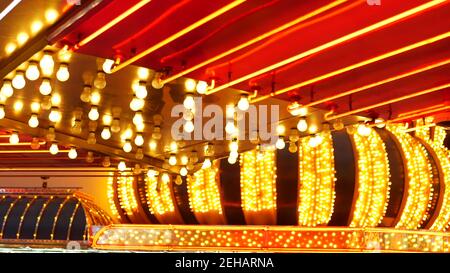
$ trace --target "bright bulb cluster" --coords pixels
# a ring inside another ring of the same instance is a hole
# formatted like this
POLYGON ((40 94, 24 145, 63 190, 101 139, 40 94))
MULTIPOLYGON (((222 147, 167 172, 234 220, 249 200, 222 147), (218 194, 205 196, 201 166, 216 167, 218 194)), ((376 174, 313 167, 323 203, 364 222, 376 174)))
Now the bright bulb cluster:
POLYGON ((169 213, 173 213, 175 210, 174 201, 173 201, 170 187, 170 183, 162 183, 162 178, 155 174, 151 174, 146 176, 146 193, 147 203, 151 213, 157 216, 162 216, 169 213))

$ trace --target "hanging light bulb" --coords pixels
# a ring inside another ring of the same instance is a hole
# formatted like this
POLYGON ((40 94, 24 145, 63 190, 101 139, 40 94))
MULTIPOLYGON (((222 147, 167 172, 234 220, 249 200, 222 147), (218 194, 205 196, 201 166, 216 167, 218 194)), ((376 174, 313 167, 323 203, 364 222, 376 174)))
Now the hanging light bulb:
POLYGON ((50 100, 51 98, 51 102, 52 106, 59 106, 61 103, 61 96, 59 94, 55 93, 56 94, 52 94, 50 100))
POLYGON ((26 73, 26 78, 29 80, 33 81, 37 80, 40 76, 40 72, 39 70, 38 63, 35 61, 30 61, 27 68, 26 73))
POLYGON ((132 146, 131 141, 130 139, 126 139, 124 144, 123 147, 124 152, 128 153, 132 151, 132 146))
POLYGON ((56 123, 60 121, 62 117, 61 118, 61 114, 58 107, 51 107, 51 110, 49 116, 49 120, 52 122, 56 123))
POLYGON ((357 128, 357 133, 361 136, 369 136, 371 132, 371 128, 369 127, 364 123, 360 123, 357 128))
POLYGON ((242 111, 246 111, 248 110, 250 105, 248 97, 248 95, 244 94, 242 94, 239 101, 238 100, 238 105, 237 105, 240 110, 242 111))
POLYGON ((164 85, 161 79, 161 73, 155 73, 155 75, 151 83, 152 87, 156 89, 160 89, 163 88, 164 85))
POLYGON ((205 157, 204 163, 203 161, 202 168, 205 169, 210 168, 212 165, 211 159, 207 157, 206 159, 205 157))
POLYGON ((374 122, 376 127, 380 129, 382 129, 382 128, 386 127, 386 123, 384 119, 382 118, 376 118, 374 122))
POLYGON ((135 155, 135 158, 139 160, 142 160, 144 157, 143 149, 142 148, 138 148, 135 155))
POLYGON ((97 90, 95 90, 91 92, 90 97, 90 103, 93 105, 99 105, 101 99, 101 95, 99 91, 97 90))
POLYGON ((183 119, 187 121, 192 121, 194 118, 194 112, 193 114, 192 110, 188 109, 184 109, 183 114, 183 119))
POLYGON ((57 144, 58 143, 53 142, 50 147, 49 150, 49 152, 53 155, 54 155, 58 154, 59 150, 59 148, 57 144))
POLYGON ((238 158, 239 156, 239 155, 238 151, 230 151, 229 156, 229 157, 238 158))
POLYGON ((44 78, 43 77, 42 82, 39 88, 40 93, 45 96, 48 95, 50 95, 52 91, 52 88, 51 83, 49 78, 44 78))
POLYGON ((232 152, 238 151, 239 147, 237 140, 234 140, 230 142, 229 146, 229 150, 232 152))
POLYGON ((309 126, 309 130, 308 130, 310 134, 314 134, 317 133, 318 129, 318 126, 316 124, 312 124, 309 126))
POLYGON ((137 146, 142 146, 144 143, 144 139, 142 133, 137 133, 134 141, 137 146))
POLYGON ((83 90, 80 96, 81 101, 86 102, 84 103, 88 103, 90 102, 92 87, 89 85, 85 85, 83 88, 83 90))
POLYGON ((114 60, 109 59, 105 59, 105 60, 102 66, 103 71, 108 74, 111 74, 112 70, 112 66, 114 65, 114 60))
POLYGON ((68 157, 71 159, 76 159, 78 155, 75 147, 71 147, 68 153, 68 157))
POLYGON ((125 171, 127 168, 126 163, 124 161, 120 161, 118 165, 118 170, 121 171, 125 171))
POLYGON ((92 151, 88 151, 86 158, 86 162, 89 163, 93 163, 94 161, 94 153, 92 151))
POLYGON ((7 98, 11 97, 12 96, 14 92, 11 80, 5 79, 3 82, 3 84, 0 93, 6 97, 7 98))
POLYGON ((175 155, 176 154, 171 154, 168 161, 171 166, 175 166, 177 163, 177 159, 175 155))
POLYGON ((185 88, 187 92, 193 92, 196 88, 196 81, 192 79, 186 79, 185 84, 185 88))
POLYGON ((237 157, 235 157, 229 156, 227 162, 228 160, 228 163, 232 165, 236 163, 237 161, 237 157))
POLYGON ((185 121, 183 128, 185 132, 190 133, 192 133, 194 131, 195 127, 193 121, 189 120, 190 121, 185 121))
POLYGON ((143 124, 144 122, 142 111, 137 111, 134 116, 133 119, 133 124, 136 125, 143 124))
POLYGON ((40 66, 42 71, 47 75, 51 75, 53 72, 54 67, 55 63, 52 54, 53 53, 49 51, 45 51, 43 56, 41 60, 40 61, 40 66))
POLYGON ((336 119, 333 123, 333 128, 338 131, 342 130, 342 128, 343 130, 345 126, 342 120, 340 119, 336 119))
POLYGON ((10 144, 18 144, 20 140, 19 141, 19 136, 17 131, 13 131, 10 136, 9 139, 10 144))
POLYGON ((109 156, 105 156, 102 161, 102 166, 106 168, 109 167, 110 167, 111 163, 110 158, 109 156))
POLYGON ((150 150, 154 151, 157 147, 157 143, 156 141, 152 139, 149 143, 149 146, 150 150))
POLYGON ((30 118, 28 122, 28 124, 31 128, 35 128, 38 127, 39 123, 38 116, 37 114, 33 113, 30 118))
POLYGON ((68 68, 68 64, 66 63, 61 63, 56 75, 56 76, 59 81, 64 82, 68 80, 70 76, 70 73, 68 68))
POLYGON ((297 125, 297 127, 298 131, 302 132, 306 132, 308 128, 308 124, 305 117, 301 117, 298 122, 297 125))
POLYGON ((152 136, 152 138, 156 140, 160 140, 162 136, 161 131, 161 127, 157 125, 155 125, 153 129, 152 136))
POLYGON ((294 143, 296 142, 290 142, 289 145, 289 152, 293 153, 297 152, 298 148, 296 144, 294 143))
POLYGON ((16 71, 16 73, 12 81, 12 86, 16 89, 23 89, 25 87, 26 83, 25 77, 24 76, 24 72, 22 71, 16 71))
POLYGON ((142 99, 138 99, 135 95, 130 103, 130 109, 135 112, 140 110, 144 107, 145 103, 146 102, 142 99))
POLYGON ((188 171, 186 167, 181 167, 180 170, 180 172, 179 172, 181 176, 185 177, 186 175, 187 177, 188 171))
POLYGON ((5 113, 5 105, 1 104, 0 107, 0 119, 3 119, 4 118, 6 114, 5 113))
POLYGON ((99 120, 98 119, 99 117, 98 106, 94 105, 92 105, 90 110, 88 114, 88 118, 93 121, 99 120))
POLYGON ((199 81, 197 84, 196 89, 197 93, 201 94, 202 95, 206 93, 208 86, 208 84, 204 81, 199 81))
POLYGON ((189 110, 194 109, 195 105, 195 101, 193 95, 190 93, 188 93, 188 95, 187 93, 183 102, 184 107, 189 110))
POLYGON ((106 86, 106 75, 103 71, 99 71, 98 70, 97 75, 94 81, 94 86, 98 89, 104 89, 106 86))
POLYGON ((102 139, 107 140, 111 138, 111 133, 110 128, 109 126, 105 126, 102 131, 101 134, 102 139))
POLYGON ((285 148, 285 142, 283 137, 281 135, 277 140, 275 145, 277 149, 281 149, 280 150, 285 148))
POLYGON ((169 174, 165 173, 164 172, 161 176, 161 181, 166 184, 168 184, 170 182, 170 178, 169 174))
POLYGON ((233 135, 234 134, 236 130, 236 125, 235 127, 234 121, 228 121, 226 124, 225 129, 226 133, 230 135, 233 135))
POLYGON ((180 161, 181 164, 183 165, 187 165, 189 161, 189 159, 186 155, 182 155, 184 156, 181 156, 180 161))
POLYGON ((147 83, 144 81, 140 81, 137 88, 135 93, 137 98, 141 99, 145 99, 147 97, 148 93, 146 85, 147 83))
POLYGON ((96 136, 94 131, 90 131, 88 135, 87 142, 89 145, 93 145, 96 144, 97 140, 96 142, 96 136))
POLYGON ((115 117, 116 118, 113 118, 111 125, 111 130, 113 133, 117 133, 120 132, 121 128, 120 127, 120 119, 115 117))
POLYGON ((33 137, 30 145, 31 149, 36 150, 40 148, 40 142, 38 138, 37 137, 33 137))

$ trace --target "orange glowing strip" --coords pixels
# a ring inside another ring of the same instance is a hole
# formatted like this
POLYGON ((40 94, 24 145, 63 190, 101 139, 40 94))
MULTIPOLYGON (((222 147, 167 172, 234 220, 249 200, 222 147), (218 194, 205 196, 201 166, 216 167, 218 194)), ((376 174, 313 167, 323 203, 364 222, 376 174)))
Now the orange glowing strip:
POLYGON ((199 27, 208 22, 223 14, 237 6, 245 2, 245 0, 236 0, 212 13, 189 26, 176 33, 160 42, 154 45, 142 52, 122 63, 117 66, 111 70, 111 73, 114 73, 133 63, 142 58, 164 46, 184 35, 199 27))
MULTIPOLYGON (((29 146, 33 143, 29 142, 23 142, 15 144, 7 143, 0 143, 0 146, 29 146)), ((47 143, 45 142, 39 142, 40 145, 44 145, 47 143)))
POLYGON ((400 117, 408 116, 416 114, 421 114, 421 112, 429 110, 436 110, 434 109, 439 108, 446 105, 444 104, 439 104, 428 107, 419 109, 407 112, 402 113, 397 116, 400 117))
POLYGON ((446 65, 450 63, 450 59, 446 59, 437 63, 421 68, 417 69, 392 77, 373 83, 357 88, 350 90, 338 93, 338 94, 315 101, 311 102, 308 104, 304 105, 304 107, 311 107, 330 101, 350 95, 367 90, 368 89, 376 87, 388 83, 408 77, 414 75, 442 66, 446 65))
POLYGON ((252 73, 210 90, 206 93, 207 95, 212 94, 242 82, 271 71, 293 62, 306 57, 323 51, 332 47, 343 43, 386 26, 431 8, 444 2, 447 0, 434 0, 389 18, 382 21, 349 34, 332 41, 309 50, 262 69, 252 73))
POLYGON ((231 49, 227 51, 217 55, 205 61, 185 70, 163 80, 162 79, 162 83, 165 84, 192 72, 198 69, 216 61, 227 56, 247 47, 276 34, 285 30, 295 25, 307 20, 311 18, 335 7, 349 0, 338 0, 340 1, 335 1, 325 6, 315 10, 283 25, 261 35, 254 38, 231 49))
POLYGON ((409 99, 441 90, 450 87, 450 83, 449 83, 435 87, 412 93, 412 94, 407 95, 386 101, 368 106, 360 108, 340 114, 331 116, 326 119, 329 120, 333 120, 341 118, 361 112, 369 110, 394 103, 409 99))
POLYGON ((251 100, 251 102, 258 102, 269 98, 273 96, 279 95, 290 91, 302 87, 318 82, 355 69, 389 58, 418 48, 426 45, 431 44, 450 37, 450 32, 446 32, 446 33, 436 36, 402 48, 371 58, 366 60, 334 71, 317 77, 282 89, 276 91, 267 95, 261 96, 257 98, 251 100))
POLYGON ((393 123, 406 120, 412 119, 416 119, 416 118, 425 116, 447 110, 450 110, 450 106, 443 106, 441 107, 440 107, 421 112, 396 118, 388 121, 388 123, 393 123))
MULTIPOLYGON (((21 153, 50 153, 50 151, 48 150, 0 150, 0 154, 4 154, 21 153)), ((67 153, 71 150, 59 150, 58 153, 67 153)))
POLYGON ((85 38, 74 47, 76 50, 80 47, 85 45, 101 35, 132 14, 153 0, 141 0, 141 1, 120 15, 99 29, 87 37, 85 38))

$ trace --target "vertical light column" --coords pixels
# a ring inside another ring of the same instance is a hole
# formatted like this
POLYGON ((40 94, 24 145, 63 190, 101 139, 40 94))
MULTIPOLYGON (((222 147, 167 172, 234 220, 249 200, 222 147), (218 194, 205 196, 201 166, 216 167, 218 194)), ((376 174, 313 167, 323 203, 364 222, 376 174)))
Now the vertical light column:
POLYGON ((146 195, 147 203, 151 213, 155 215, 159 222, 171 224, 172 223, 176 223, 174 218, 176 218, 175 213, 174 197, 173 198, 169 182, 165 182, 162 178, 155 175, 150 176, 146 176, 145 180, 146 184, 146 195))
POLYGON ((113 218, 118 220, 120 223, 121 217, 116 206, 114 199, 114 175, 113 173, 109 173, 109 175, 107 185, 107 198, 111 213, 113 218))
POLYGON ((117 187, 119 202, 121 207, 127 215, 133 217, 134 213, 137 209, 138 205, 136 197, 134 194, 133 184, 134 180, 134 176, 128 176, 118 172, 117 179, 117 187))
POLYGON ((333 210, 335 198, 335 183, 334 152, 331 134, 329 131, 321 135, 323 141, 318 147, 312 147, 309 145, 311 137, 302 138, 300 141, 299 154, 299 174, 298 213, 298 221, 299 225, 313 227, 311 226, 325 225, 330 221, 333 210))

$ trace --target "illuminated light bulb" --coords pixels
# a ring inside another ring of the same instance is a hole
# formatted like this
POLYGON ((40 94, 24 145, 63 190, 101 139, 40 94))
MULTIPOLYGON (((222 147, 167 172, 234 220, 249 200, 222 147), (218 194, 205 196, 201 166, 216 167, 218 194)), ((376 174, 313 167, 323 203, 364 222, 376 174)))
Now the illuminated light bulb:
POLYGON ((298 151, 298 147, 297 146, 294 142, 290 142, 289 145, 289 152, 294 153, 296 153, 298 151))
POLYGON ((94 86, 98 89, 104 89, 106 86, 106 75, 103 71, 99 71, 98 70, 97 75, 94 81, 94 86))
POLYGON ((285 144, 284 138, 283 137, 279 137, 277 140, 275 145, 277 149, 281 149, 280 150, 284 149, 286 145, 285 144))
POLYGON ((100 115, 98 109, 98 107, 94 105, 92 105, 90 110, 88 114, 88 118, 93 121, 99 120, 98 119, 100 115))
POLYGON ((229 156, 229 157, 233 157, 237 159, 239 156, 239 155, 238 151, 230 151, 229 156))
POLYGON ((288 112, 293 116, 300 116, 304 117, 308 114, 308 110, 307 108, 302 106, 301 104, 297 102, 292 102, 294 103, 289 104, 287 108, 288 112))
POLYGON ((64 63, 68 63, 70 60, 72 56, 72 52, 70 51, 68 46, 64 46, 58 53, 58 57, 60 61, 60 62, 64 63))
POLYGON ((5 47, 5 52, 9 55, 13 53, 17 48, 17 45, 15 43, 12 42, 8 43, 5 47))
POLYGON ((147 172, 147 176, 150 177, 156 177, 158 174, 158 172, 152 168, 150 168, 147 172))
POLYGON ((88 135, 87 142, 89 145, 93 145, 96 144, 97 140, 96 141, 96 136, 94 131, 90 131, 88 135))
POLYGON ((19 45, 23 45, 24 44, 28 41, 29 37, 29 35, 25 32, 20 32, 17 36, 17 41, 19 45))
POLYGON ((118 118, 113 118, 111 125, 111 131, 114 133, 116 133, 120 132, 121 129, 120 124, 120 119, 118 118))
POLYGON ((228 160, 228 163, 232 165, 236 163, 237 161, 237 157, 235 157, 229 156, 227 162, 228 160))
POLYGON ((141 124, 136 124, 135 127, 136 127, 136 131, 141 132, 143 132, 145 128, 145 124, 143 123, 139 123, 141 124))
POLYGON ((344 129, 345 126, 342 120, 340 119, 338 119, 333 122, 333 127, 334 129, 339 131, 343 129, 344 129))
POLYGON ((56 107, 51 107, 51 110, 49 114, 49 119, 50 121, 55 123, 60 121, 61 119, 61 114, 58 108, 56 107))
POLYGON ((141 110, 144 106, 145 105, 145 101, 136 97, 134 97, 130 103, 130 109, 133 111, 137 111, 141 110))
POLYGON ((194 113, 189 109, 185 109, 183 112, 183 119, 187 121, 190 121, 194 119, 194 113))
POLYGON ((238 141, 233 141, 231 142, 230 142, 229 146, 229 150, 233 152, 234 151, 238 151, 239 147, 238 143, 236 142, 238 141))
POLYGON ((212 165, 211 159, 209 158, 205 158, 205 159, 202 165, 202 169, 206 169, 211 167, 212 165))
POLYGON ((235 127, 234 121, 228 121, 225 127, 225 130, 227 134, 232 135, 234 134, 236 130, 236 125, 235 127))
POLYGON ((13 106, 14 110, 14 111, 18 112, 22 110, 23 108, 23 102, 19 100, 15 102, 13 106))
POLYGON ((235 109, 234 105, 227 105, 226 108, 226 118, 229 119, 233 119, 235 114, 235 109))
POLYGON ((189 159, 188 156, 184 155, 180 158, 180 163, 183 165, 187 165, 189 163, 189 159))
POLYGON ((134 116, 133 119, 133 123, 134 125, 143 124, 144 122, 142 111, 137 111, 134 116))
POLYGON ((14 92, 12 84, 13 83, 9 80, 4 80, 3 85, 0 92, 1 92, 2 96, 3 95, 7 98, 11 97, 12 96, 14 92))
POLYGON ((194 109, 195 105, 195 101, 193 95, 191 94, 186 94, 185 98, 183 102, 183 104, 186 109, 194 109))
POLYGON ((17 71, 12 81, 12 86, 16 89, 23 89, 25 87, 26 83, 25 76, 24 78, 24 73, 21 71, 17 71))
POLYGON ((94 153, 92 151, 88 151, 86 158, 86 162, 89 163, 93 163, 94 161, 94 153))
POLYGON ((186 79, 185 84, 185 88, 187 92, 193 92, 196 88, 196 81, 192 79, 186 79))
POLYGON ((160 89, 164 87, 164 85, 161 79, 161 76, 156 74, 154 78, 151 83, 151 84, 154 89, 160 89))
POLYGON ((284 125, 278 125, 276 129, 278 135, 285 135, 286 129, 284 125))
POLYGON ((143 81, 139 82, 139 83, 135 93, 137 98, 141 99, 145 99, 147 97, 148 93, 146 85, 146 82, 143 81))
POLYGON ((155 140, 151 140, 149 143, 149 146, 150 150, 154 151, 157 147, 157 142, 155 140))
POLYGON ((188 133, 192 133, 193 132, 195 128, 194 123, 190 120, 185 122, 183 127, 184 131, 188 133))
POLYGON ((57 144, 58 143, 52 143, 49 149, 49 152, 53 155, 54 155, 58 154, 59 150, 59 148, 57 144))
POLYGON ((40 148, 40 142, 38 138, 34 137, 33 137, 30 145, 31 149, 36 150, 40 148))
POLYGON ((111 116, 107 114, 105 114, 104 116, 103 114, 102 121, 104 125, 109 125, 107 126, 111 125, 112 121, 112 116, 111 116))
POLYGON ((242 96, 241 94, 240 100, 239 100, 237 105, 240 110, 242 111, 246 111, 248 110, 250 105, 248 97, 248 95, 244 94, 242 96))
POLYGON ((170 148, 169 146, 170 151, 175 152, 177 152, 178 148, 178 144, 174 141, 173 140, 170 144, 170 148))
POLYGON ((45 14, 45 18, 48 24, 49 23, 54 23, 57 19, 59 15, 57 11, 54 9, 49 9, 47 10, 46 10, 45 14))
POLYGON ((124 144, 123 147, 124 152, 128 153, 132 151, 132 145, 130 140, 128 139, 127 139, 124 144))
POLYGON ((371 128, 369 127, 365 124, 364 123, 360 123, 357 128, 357 133, 361 136, 369 136, 371 132, 371 128))
POLYGON ((161 131, 161 127, 156 125, 155 125, 153 129, 152 136, 152 138, 156 140, 160 140, 162 136, 161 131))
POLYGON ((68 153, 68 157, 71 159, 76 159, 78 155, 76 150, 75 147, 71 147, 68 153))
POLYGON ((105 126, 102 131, 101 134, 102 139, 107 140, 111 138, 111 133, 110 128, 109 126, 105 126))
POLYGON ((118 165, 118 170, 121 171, 125 171, 127 168, 126 163, 124 161, 120 161, 118 165))
POLYGON ((90 103, 94 105, 99 105, 101 98, 100 91, 99 93, 96 89, 95 91, 91 92, 90 97, 90 103))
POLYGON ((37 34, 43 27, 43 23, 40 21, 34 21, 31 25, 31 30, 32 34, 37 34))
POLYGON ((106 168, 111 166, 110 156, 109 158, 109 156, 105 156, 103 159, 102 164, 102 166, 106 168))
POLYGON ((0 105, 0 119, 6 118, 5 117, 6 114, 5 113, 5 106, 4 105, 0 105))
POLYGON ((52 54, 52 52, 46 51, 45 50, 44 54, 39 63, 42 70, 42 71, 46 71, 48 73, 52 73, 54 68, 55 63, 52 54))
POLYGON ((161 177, 161 181, 166 184, 170 182, 170 178, 169 174, 165 173, 163 173, 161 177))
POLYGON ((108 74, 111 74, 112 70, 112 66, 114 65, 114 60, 109 59, 105 59, 105 60, 102 66, 103 71, 108 74))
POLYGON ((89 85, 85 85, 83 88, 83 90, 80 96, 81 101, 85 102, 86 103, 90 102, 91 96, 92 87, 89 85))
POLYGON ((386 128, 386 123, 384 119, 382 118, 378 118, 373 122, 375 122, 375 126, 380 129, 384 128, 385 126, 386 128))
POLYGON ((61 103, 61 96, 57 93, 53 94, 51 96, 51 102, 52 106, 59 106, 61 103))
POLYGON ((143 149, 142 148, 138 148, 135 155, 135 158, 139 160, 142 160, 144 157, 143 149))
POLYGON ((67 81, 70 77, 70 73, 68 68, 68 64, 66 63, 61 63, 59 68, 56 74, 56 76, 59 81, 63 82, 67 81))
POLYGON ((138 78, 141 80, 147 80, 150 74, 150 73, 149 69, 143 67, 139 67, 137 71, 138 78))
POLYGON ((44 78, 43 77, 42 82, 39 88, 40 93, 45 96, 48 95, 50 95, 52 91, 52 87, 49 78, 44 78))
POLYGON ((207 90, 208 86, 208 84, 204 81, 200 81, 197 83, 196 90, 198 94, 205 94, 207 90))
POLYGON ((13 144, 18 144, 20 140, 19 137, 18 132, 14 131, 13 131, 10 136, 9 139, 9 143, 15 145, 13 144))
POLYGON ((186 175, 187 177, 188 171, 186 167, 182 167, 180 170, 180 172, 179 172, 181 176, 185 177, 186 175))
POLYGON ((312 124, 309 126, 309 130, 308 130, 310 134, 314 134, 318 132, 318 126, 316 124, 312 124))
POLYGON ((311 136, 308 142, 308 145, 312 148, 314 148, 318 146, 319 144, 315 136, 312 137, 311 136))
POLYGON ((38 115, 33 113, 30 118, 28 122, 28 125, 32 128, 37 128, 39 125, 38 115))
POLYGON ((171 154, 169 158, 168 162, 171 166, 175 166, 177 163, 177 159, 175 155, 173 154, 171 154))
POLYGON ((32 81, 33 81, 37 80, 40 76, 40 73, 38 63, 34 61, 30 61, 27 68, 26 73, 26 78, 32 81))
POLYGON ((137 146, 142 146, 144 143, 144 139, 142 133, 137 133, 134 141, 137 146))
POLYGON ((306 120, 307 119, 303 117, 301 118, 300 118, 297 124, 297 127, 298 131, 302 132, 306 132, 308 129, 308 124, 306 120))

